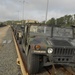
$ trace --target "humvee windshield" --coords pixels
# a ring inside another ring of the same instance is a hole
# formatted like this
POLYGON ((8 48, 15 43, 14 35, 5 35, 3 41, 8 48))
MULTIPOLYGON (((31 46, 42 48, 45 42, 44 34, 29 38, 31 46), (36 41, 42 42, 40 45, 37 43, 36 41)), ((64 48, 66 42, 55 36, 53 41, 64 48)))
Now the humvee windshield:
POLYGON ((38 35, 43 35, 43 33, 46 37, 47 34, 47 36, 51 36, 51 27, 47 26, 31 26, 30 29, 30 33, 33 33, 35 36, 35 34, 38 35), (44 32, 44 31, 46 27, 46 32, 44 32))
POLYGON ((32 34, 36 35, 34 34, 39 35, 41 34, 42 36, 42 34, 46 36, 58 37, 62 37, 60 38, 64 37, 73 38, 73 33, 72 28, 68 28, 58 27, 53 27, 53 30, 51 26, 31 26, 30 29, 30 33, 34 33, 32 34), (45 28, 46 28, 46 32, 44 33, 45 28))
POLYGON ((53 30, 53 36, 56 37, 66 37, 73 38, 73 33, 72 28, 66 28, 54 27, 53 30))

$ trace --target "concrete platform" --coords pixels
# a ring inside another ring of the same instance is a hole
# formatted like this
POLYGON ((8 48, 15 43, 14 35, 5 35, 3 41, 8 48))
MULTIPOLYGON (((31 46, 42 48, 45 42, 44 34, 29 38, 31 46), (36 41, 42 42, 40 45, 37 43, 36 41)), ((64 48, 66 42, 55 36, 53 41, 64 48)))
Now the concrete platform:
POLYGON ((0 75, 21 75, 21 71, 19 66, 18 66, 16 62, 17 58, 16 48, 15 47, 13 38, 12 34, 12 30, 11 30, 10 26, 5 26, 7 27, 1 27, 0 30, 0 75))

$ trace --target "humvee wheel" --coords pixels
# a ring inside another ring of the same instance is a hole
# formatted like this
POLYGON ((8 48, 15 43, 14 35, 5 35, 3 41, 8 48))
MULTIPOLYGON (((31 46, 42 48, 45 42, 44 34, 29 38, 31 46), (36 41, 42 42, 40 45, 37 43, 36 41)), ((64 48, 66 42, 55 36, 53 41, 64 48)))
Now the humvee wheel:
POLYGON ((39 70, 39 56, 31 53, 31 50, 29 50, 29 54, 27 56, 27 65, 28 73, 31 74, 36 74, 39 70))

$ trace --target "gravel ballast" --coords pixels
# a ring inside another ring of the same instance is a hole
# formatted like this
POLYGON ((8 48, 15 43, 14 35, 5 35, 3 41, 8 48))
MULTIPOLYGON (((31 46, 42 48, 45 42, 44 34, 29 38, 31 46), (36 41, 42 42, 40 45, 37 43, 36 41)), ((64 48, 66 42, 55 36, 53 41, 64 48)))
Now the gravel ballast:
POLYGON ((12 35, 12 31, 10 27, 11 26, 7 26, 3 28, 0 28, 0 75, 21 75, 20 67, 18 66, 16 62, 17 58, 17 54, 16 49, 14 43, 13 36, 12 35))

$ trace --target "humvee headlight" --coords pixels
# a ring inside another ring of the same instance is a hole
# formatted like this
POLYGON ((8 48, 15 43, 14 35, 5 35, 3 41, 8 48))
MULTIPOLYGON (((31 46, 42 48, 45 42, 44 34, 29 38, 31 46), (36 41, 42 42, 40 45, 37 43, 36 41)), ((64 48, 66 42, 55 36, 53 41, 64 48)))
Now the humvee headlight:
POLYGON ((41 46, 40 48, 40 45, 36 45, 35 48, 36 50, 40 50, 41 46))
POLYGON ((53 51, 53 49, 52 48, 48 48, 48 52, 50 55, 53 51))

